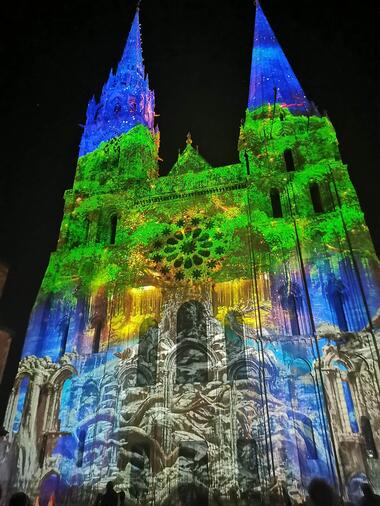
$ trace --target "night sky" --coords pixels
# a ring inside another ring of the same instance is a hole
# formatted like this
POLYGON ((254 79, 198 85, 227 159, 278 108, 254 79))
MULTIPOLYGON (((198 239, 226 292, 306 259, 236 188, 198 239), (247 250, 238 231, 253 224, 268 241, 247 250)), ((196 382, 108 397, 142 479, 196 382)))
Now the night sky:
MULTIPOLYGON (((0 257, 9 263, 10 271, 1 306, 1 323, 13 329, 15 334, 5 378, 0 388, 0 409, 4 407, 17 367, 29 315, 51 253, 55 249, 63 208, 63 192, 72 186, 81 134, 80 124, 85 122, 87 102, 94 93, 98 96, 111 68, 117 66, 133 17, 136 3, 129 0, 83 0, 44 2, 20 0, 3 6, 3 23, 1 50, 1 115, 3 127, 0 176, 0 257)), ((254 18, 253 0, 142 0, 140 17, 142 28, 144 58, 151 86, 155 91, 157 120, 161 133, 161 173, 166 174, 173 164, 189 130, 202 155, 214 166, 236 163, 239 126, 247 105, 254 18)), ((262 0, 261 4, 307 96, 317 104, 321 111, 326 110, 336 129, 343 159, 347 163, 378 252, 380 252, 378 147, 379 139, 379 99, 378 36, 379 12, 373 0, 352 1, 348 0, 262 0)))

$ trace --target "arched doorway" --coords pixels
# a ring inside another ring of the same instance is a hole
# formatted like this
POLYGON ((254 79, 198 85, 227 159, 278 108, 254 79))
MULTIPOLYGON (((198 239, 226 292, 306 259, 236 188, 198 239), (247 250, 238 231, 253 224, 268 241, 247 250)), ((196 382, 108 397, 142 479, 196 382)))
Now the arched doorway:
POLYGON ((40 506, 48 506, 50 499, 53 498, 56 500, 59 499, 60 477, 55 471, 52 471, 45 475, 45 476, 41 481, 39 489, 39 502, 40 506))

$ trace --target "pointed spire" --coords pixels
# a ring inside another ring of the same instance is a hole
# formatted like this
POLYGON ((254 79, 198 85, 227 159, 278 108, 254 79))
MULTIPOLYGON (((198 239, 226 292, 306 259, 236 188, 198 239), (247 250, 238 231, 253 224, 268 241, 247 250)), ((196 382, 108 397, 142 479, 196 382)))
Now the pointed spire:
POLYGON ((115 74, 111 69, 108 80, 103 87, 98 105, 94 99, 89 104, 86 124, 80 144, 79 157, 97 149, 100 143, 121 135, 137 125, 143 125, 152 130, 154 129, 154 92, 150 90, 148 80, 145 76, 145 71, 143 62, 141 36, 139 20, 139 9, 137 8, 127 40, 123 54, 115 74))
POLYGON ((117 74, 125 72, 129 70, 136 70, 141 77, 144 77, 144 69, 142 53, 142 48, 140 27, 139 18, 139 7, 137 7, 133 22, 126 42, 123 54, 118 66, 117 74))
POLYGON ((253 47, 248 109, 253 110, 259 107, 269 104, 273 105, 275 100, 281 106, 286 107, 294 114, 307 114, 310 108, 310 104, 303 91, 300 84, 293 71, 266 18, 258 1, 256 3, 256 12, 254 34, 254 43, 253 47))

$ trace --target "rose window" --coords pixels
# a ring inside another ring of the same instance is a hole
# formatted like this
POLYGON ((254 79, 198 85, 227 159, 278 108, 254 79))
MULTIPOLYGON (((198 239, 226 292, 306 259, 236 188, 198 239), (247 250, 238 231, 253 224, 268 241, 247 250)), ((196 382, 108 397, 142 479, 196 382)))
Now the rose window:
POLYGON ((162 235, 154 241, 152 250, 149 256, 162 276, 167 279, 184 280, 200 280, 210 277, 211 273, 220 269, 223 256, 225 252, 224 235, 215 225, 212 221, 200 216, 190 217, 186 216, 174 222, 165 228, 162 235))

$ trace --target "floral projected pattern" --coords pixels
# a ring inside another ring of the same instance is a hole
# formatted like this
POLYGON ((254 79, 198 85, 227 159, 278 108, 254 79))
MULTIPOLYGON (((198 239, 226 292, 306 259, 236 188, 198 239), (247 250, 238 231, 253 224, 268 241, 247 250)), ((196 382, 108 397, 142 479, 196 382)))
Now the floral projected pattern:
POLYGON ((379 349, 380 269, 357 197, 339 153, 335 131, 328 118, 313 112, 258 4, 257 8, 249 103, 238 141, 239 162, 225 167, 212 167, 192 145, 191 135, 168 176, 158 177, 159 132, 153 125, 153 95, 144 74, 138 13, 135 17, 120 64, 103 89, 99 103, 90 101, 73 188, 65 191, 65 207, 57 249, 53 252, 31 316, 22 355, 4 423, 9 434, 0 441, 0 483, 6 495, 23 488, 39 506, 91 504, 111 479, 117 491, 125 493, 128 504, 153 505, 185 503, 190 497, 199 504, 250 503, 278 504, 287 492, 294 504, 303 504, 308 484, 314 476, 324 477, 347 499, 357 501, 361 483, 369 480, 380 489, 379 349), (276 86, 276 105, 270 98, 276 86))
POLYGON ((199 216, 185 217, 164 228, 163 233, 153 244, 153 250, 150 257, 157 265, 164 278, 171 279, 178 281, 208 279, 212 273, 221 269, 223 257, 226 250, 223 232, 215 226, 213 221, 199 216))

